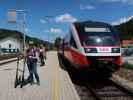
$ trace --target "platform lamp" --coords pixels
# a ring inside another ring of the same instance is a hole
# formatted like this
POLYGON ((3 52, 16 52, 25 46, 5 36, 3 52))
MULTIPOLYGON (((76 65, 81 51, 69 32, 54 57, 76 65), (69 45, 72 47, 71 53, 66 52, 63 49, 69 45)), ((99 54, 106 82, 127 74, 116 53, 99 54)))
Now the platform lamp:
MULTIPOLYGON (((43 21, 44 19, 44 22, 46 22, 50 24, 51 21, 52 23, 53 17, 54 16, 46 15, 48 16, 44 16, 43 21)), ((47 41, 49 46, 48 47, 49 50, 50 46, 50 38, 48 34, 47 39, 48 37, 47 41)), ((43 23, 43 24, 44 24, 44 23, 43 23)))

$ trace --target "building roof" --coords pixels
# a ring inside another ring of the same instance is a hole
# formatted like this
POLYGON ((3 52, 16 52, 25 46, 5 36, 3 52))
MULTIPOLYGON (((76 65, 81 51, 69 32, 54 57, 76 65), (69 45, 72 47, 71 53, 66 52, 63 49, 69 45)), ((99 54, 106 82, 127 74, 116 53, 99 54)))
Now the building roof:
POLYGON ((14 30, 12 30, 0 29, 0 39, 3 39, 8 37, 12 37, 16 38, 21 39, 23 38, 22 33, 14 30))

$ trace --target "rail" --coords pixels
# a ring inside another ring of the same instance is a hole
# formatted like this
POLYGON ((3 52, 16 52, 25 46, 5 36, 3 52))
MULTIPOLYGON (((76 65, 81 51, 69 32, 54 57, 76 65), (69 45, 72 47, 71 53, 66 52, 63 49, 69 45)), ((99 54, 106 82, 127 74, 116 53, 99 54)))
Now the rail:
POLYGON ((17 60, 17 56, 14 56, 9 58, 1 60, 0 61, 0 65, 6 64, 12 62, 13 62, 17 60))
POLYGON ((117 83, 112 80, 108 80, 108 84, 110 85, 106 86, 105 84, 104 89, 104 91, 101 87, 101 91, 98 87, 98 89, 92 86, 92 84, 90 85, 91 84, 86 84, 86 88, 88 89, 91 94, 91 96, 92 96, 94 100, 104 100, 103 96, 104 97, 108 97, 106 98, 113 97, 119 97, 123 96, 128 98, 129 97, 133 99, 133 91, 129 90, 123 86, 121 86, 121 85, 117 83))

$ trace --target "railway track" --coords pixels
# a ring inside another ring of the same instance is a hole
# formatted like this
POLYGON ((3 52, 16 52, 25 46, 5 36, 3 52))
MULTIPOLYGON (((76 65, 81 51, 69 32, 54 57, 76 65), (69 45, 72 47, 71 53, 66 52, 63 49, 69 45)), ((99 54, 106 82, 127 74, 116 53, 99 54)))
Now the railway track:
POLYGON ((75 80, 75 75, 73 75, 73 73, 71 69, 69 69, 71 65, 67 64, 65 65, 64 63, 64 66, 69 66, 69 68, 67 67, 65 67, 68 72, 71 79, 73 83, 74 84, 78 94, 79 94, 81 100, 133 100, 133 91, 131 91, 121 85, 120 85, 114 81, 110 79, 102 80, 97 80, 93 81, 88 79, 85 75, 81 76, 78 76, 76 75, 77 78, 75 80), (87 78, 86 80, 82 79, 83 77, 87 78))
POLYGON ((105 82, 105 80, 101 82, 89 82, 84 84, 84 85, 86 88, 86 90, 84 89, 88 94, 87 97, 89 99, 82 99, 82 98, 81 96, 81 100, 133 100, 133 91, 131 91, 120 85, 116 83, 112 80, 106 80, 105 82))
POLYGON ((2 65, 16 61, 17 61, 17 56, 13 56, 15 57, 11 57, 6 59, 0 60, 0 65, 2 65))
POLYGON ((3 65, 9 63, 16 61, 17 61, 17 58, 13 58, 15 59, 7 59, 7 61, 4 61, 0 62, 0 65, 3 65))

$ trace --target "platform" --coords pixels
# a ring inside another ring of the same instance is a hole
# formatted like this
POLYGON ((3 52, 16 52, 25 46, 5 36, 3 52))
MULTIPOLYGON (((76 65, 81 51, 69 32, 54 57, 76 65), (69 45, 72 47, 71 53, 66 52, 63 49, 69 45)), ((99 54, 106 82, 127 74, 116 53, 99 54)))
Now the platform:
MULTIPOLYGON (((38 72, 40 77, 40 86, 39 86, 36 84, 31 85, 29 84, 25 85, 22 89, 18 86, 17 88, 14 88, 14 81, 15 77, 16 69, 17 62, 14 62, 6 64, 0 66, 0 100, 80 100, 80 99, 71 81, 67 72, 61 68, 60 67, 58 60, 57 53, 55 52, 50 52, 46 55, 48 55, 46 62, 46 65, 42 67, 41 68, 38 63, 38 72)), ((20 61, 20 70, 19 74, 21 74, 21 70, 23 65, 23 61, 20 61)), ((25 78, 27 78, 28 74, 28 71, 26 66, 25 78)))

